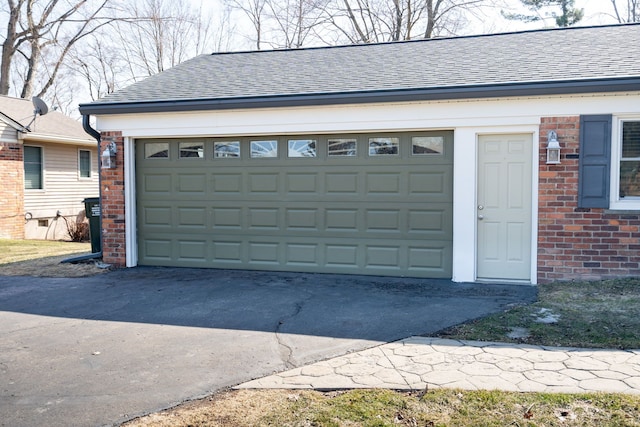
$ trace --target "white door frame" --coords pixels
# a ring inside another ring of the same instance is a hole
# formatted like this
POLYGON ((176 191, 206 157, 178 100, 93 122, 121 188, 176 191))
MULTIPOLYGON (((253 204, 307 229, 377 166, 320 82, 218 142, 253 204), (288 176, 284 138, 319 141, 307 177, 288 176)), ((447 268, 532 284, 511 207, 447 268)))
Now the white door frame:
POLYGON ((124 181, 125 187, 124 191, 125 201, 125 235, 126 267, 136 267, 138 262, 137 219, 136 187, 135 146, 134 139, 130 137, 124 137, 124 181))
POLYGON ((454 193, 453 266, 453 282, 472 282, 477 281, 477 187, 479 135, 510 134, 531 134, 532 142, 531 210, 531 277, 530 284, 537 284, 538 191, 539 149, 539 123, 529 125, 497 127, 456 128, 454 132, 454 193))

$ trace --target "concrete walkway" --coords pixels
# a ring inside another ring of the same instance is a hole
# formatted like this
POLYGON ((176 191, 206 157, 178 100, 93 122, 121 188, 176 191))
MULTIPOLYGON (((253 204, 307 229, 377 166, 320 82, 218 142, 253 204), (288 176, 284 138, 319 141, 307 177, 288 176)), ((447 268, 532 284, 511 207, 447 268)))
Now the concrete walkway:
POLYGON ((499 343, 451 340, 421 337, 411 337, 406 339, 312 364, 241 384, 235 388, 341 389, 350 388, 384 388, 404 390, 423 390, 427 388, 494 389, 523 392, 557 392, 570 393, 593 392, 616 392, 640 394, 640 350, 627 351, 548 347, 499 343))

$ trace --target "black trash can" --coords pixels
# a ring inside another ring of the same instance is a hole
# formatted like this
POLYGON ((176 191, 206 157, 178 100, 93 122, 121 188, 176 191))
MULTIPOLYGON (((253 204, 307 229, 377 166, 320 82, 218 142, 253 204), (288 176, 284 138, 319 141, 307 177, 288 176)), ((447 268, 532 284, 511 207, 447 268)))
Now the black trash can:
POLYGON ((101 252, 101 241, 100 218, 101 215, 100 198, 96 197, 92 198, 84 198, 85 210, 85 214, 89 222, 90 237, 92 253, 96 253, 101 252))

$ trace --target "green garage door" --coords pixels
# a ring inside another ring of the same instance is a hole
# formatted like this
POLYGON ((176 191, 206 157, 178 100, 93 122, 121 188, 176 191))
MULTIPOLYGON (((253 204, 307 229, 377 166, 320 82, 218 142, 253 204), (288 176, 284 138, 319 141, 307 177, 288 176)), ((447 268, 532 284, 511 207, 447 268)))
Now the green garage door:
POLYGON ((412 132, 383 134, 309 135, 196 139, 145 139, 136 141, 137 202, 139 265, 147 265, 362 274, 440 278, 451 278, 452 238, 452 202, 453 132, 412 132))

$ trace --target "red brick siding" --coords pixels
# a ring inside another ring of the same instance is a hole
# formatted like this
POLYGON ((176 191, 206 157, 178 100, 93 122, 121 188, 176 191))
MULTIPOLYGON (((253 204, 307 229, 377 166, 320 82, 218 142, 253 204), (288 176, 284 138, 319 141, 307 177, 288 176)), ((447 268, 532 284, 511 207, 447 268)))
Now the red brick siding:
POLYGON ((539 149, 539 213, 538 236, 538 282, 544 283, 556 280, 594 280, 640 274, 640 215, 621 212, 608 212, 604 209, 591 209, 578 208, 578 158, 567 158, 568 154, 579 154, 579 116, 571 117, 550 117, 541 119, 539 149), (561 147, 561 165, 546 165, 547 134, 551 129, 557 132, 561 147))
POLYGON ((19 239, 24 239, 24 177, 23 148, 22 144, 0 142, 0 238, 19 239))
POLYGON ((102 189, 101 199, 102 219, 102 245, 103 259, 105 263, 121 266, 126 264, 125 206, 124 199, 124 151, 123 138, 121 132, 102 132, 99 156, 111 141, 117 146, 116 169, 101 169, 102 189))

